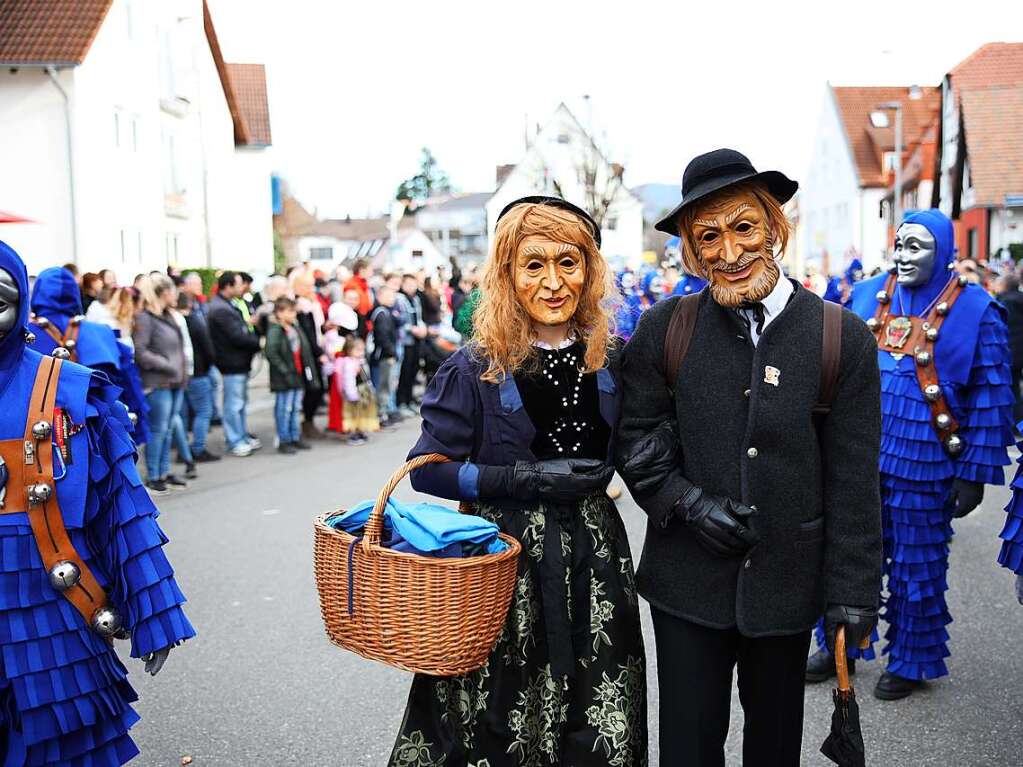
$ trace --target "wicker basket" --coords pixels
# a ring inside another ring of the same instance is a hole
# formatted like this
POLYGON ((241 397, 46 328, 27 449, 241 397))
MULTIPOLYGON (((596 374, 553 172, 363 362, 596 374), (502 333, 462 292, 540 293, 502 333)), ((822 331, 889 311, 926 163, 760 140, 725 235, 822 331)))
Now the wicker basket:
POLYGON ((484 665, 502 629, 513 593, 521 544, 506 534, 500 536, 509 546, 504 552, 465 558, 439 558, 392 551, 379 545, 385 504, 395 488, 407 474, 423 465, 448 461, 444 456, 433 454, 415 458, 396 471, 379 495, 361 539, 327 525, 327 520, 343 512, 324 513, 315 520, 315 573, 322 615, 328 636, 334 644, 358 654, 408 671, 446 677, 476 670, 484 665))

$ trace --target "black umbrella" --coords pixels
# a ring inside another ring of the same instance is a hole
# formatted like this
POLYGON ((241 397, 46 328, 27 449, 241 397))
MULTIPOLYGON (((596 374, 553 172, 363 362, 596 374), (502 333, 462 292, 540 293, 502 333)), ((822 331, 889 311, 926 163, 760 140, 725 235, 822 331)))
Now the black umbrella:
POLYGON ((845 631, 845 627, 840 625, 836 632, 834 652, 838 682, 838 688, 832 691, 835 708, 832 718, 831 732, 821 747, 821 752, 832 761, 841 767, 865 767, 865 749, 860 725, 859 710, 854 691, 850 684, 847 665, 845 631))

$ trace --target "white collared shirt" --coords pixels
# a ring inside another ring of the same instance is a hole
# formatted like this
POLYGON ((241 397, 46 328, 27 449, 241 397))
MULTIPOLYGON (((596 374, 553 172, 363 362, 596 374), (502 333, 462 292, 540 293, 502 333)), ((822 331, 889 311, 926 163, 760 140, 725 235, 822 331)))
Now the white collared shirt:
MULTIPOLYGON (((794 287, 788 278, 782 275, 769 295, 762 300, 765 317, 763 330, 783 311, 794 291, 794 287)), ((755 312, 751 309, 740 308, 736 310, 743 315, 749 322, 751 340, 756 347, 762 333, 758 333, 755 312)))

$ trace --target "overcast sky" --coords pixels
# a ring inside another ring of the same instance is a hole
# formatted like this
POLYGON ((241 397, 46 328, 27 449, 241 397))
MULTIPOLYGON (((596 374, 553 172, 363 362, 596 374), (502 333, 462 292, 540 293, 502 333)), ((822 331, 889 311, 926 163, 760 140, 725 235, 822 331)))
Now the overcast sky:
POLYGON ((984 42, 1023 38, 1023 3, 1004 0, 812 2, 749 2, 712 0, 667 3, 642 0, 517 0, 513 2, 386 2, 379 0, 208 0, 227 60, 267 64, 275 167, 303 203, 329 217, 385 211, 399 182, 416 171, 420 147, 429 146, 461 192, 492 190, 496 164, 517 162, 523 150, 525 123, 545 122, 561 100, 585 120, 584 94, 589 94, 592 123, 604 132, 612 157, 626 165, 626 183, 679 182, 685 164, 695 154, 724 145, 742 150, 760 167, 781 169, 798 179, 804 174, 827 83, 842 85, 937 85, 946 72, 984 42))

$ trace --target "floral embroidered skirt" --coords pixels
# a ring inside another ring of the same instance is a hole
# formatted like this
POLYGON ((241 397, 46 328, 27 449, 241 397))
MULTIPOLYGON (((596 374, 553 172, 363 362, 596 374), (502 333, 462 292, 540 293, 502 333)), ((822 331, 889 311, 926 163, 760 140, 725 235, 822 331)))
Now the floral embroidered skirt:
POLYGON ((639 767, 647 765, 646 670, 632 560, 624 527, 613 502, 602 494, 567 506, 514 511, 478 504, 474 510, 520 541, 523 548, 513 599, 503 631, 484 668, 455 678, 415 675, 405 715, 389 763, 393 767, 545 767, 549 765, 639 767))

